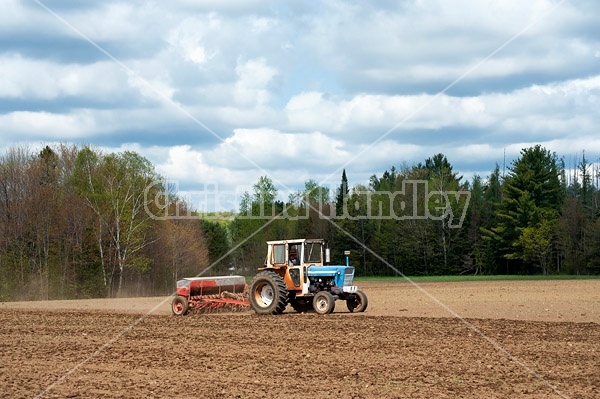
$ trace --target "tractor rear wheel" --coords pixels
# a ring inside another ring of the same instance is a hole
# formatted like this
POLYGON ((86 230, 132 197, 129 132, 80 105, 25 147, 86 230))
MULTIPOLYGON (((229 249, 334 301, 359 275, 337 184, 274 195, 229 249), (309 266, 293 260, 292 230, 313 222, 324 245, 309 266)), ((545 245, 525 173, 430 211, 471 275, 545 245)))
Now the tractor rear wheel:
POLYGON ((187 313, 189 309, 188 299, 182 296, 177 296, 173 299, 172 304, 172 310, 173 314, 177 316, 181 316, 187 314, 187 313))
POLYGON ((285 283, 282 277, 271 271, 266 270, 258 273, 251 282, 249 290, 249 297, 251 306, 257 314, 281 314, 286 308, 288 300, 288 291, 285 283))
POLYGON ((358 290, 354 296, 346 301, 349 312, 364 312, 367 308, 368 304, 368 300, 366 295, 363 291, 358 290))
POLYGON ((324 314, 328 314, 332 313, 335 307, 335 299, 332 294, 326 291, 320 291, 314 296, 313 303, 313 307, 316 313, 324 315, 324 314))

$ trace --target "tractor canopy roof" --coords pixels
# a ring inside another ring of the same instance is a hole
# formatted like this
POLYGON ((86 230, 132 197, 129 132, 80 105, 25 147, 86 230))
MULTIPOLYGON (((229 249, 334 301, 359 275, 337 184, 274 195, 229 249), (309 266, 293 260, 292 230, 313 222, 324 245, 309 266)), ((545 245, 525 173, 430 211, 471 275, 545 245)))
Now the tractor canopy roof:
POLYGON ((309 239, 291 239, 285 240, 267 241, 268 246, 269 245, 284 244, 292 244, 313 243, 325 243, 325 240, 320 238, 311 238, 309 239))

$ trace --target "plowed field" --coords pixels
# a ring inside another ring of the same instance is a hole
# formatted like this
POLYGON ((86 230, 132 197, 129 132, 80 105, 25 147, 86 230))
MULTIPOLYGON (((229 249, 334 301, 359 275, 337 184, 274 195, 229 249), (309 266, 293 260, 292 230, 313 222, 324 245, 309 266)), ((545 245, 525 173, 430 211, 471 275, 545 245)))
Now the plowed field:
POLYGON ((0 398, 213 398, 322 398, 326 397, 349 398, 600 398, 600 280, 571 281, 519 281, 409 284, 405 283, 365 283, 360 285, 369 297, 369 309, 363 314, 349 314, 342 302, 338 302, 335 314, 325 316, 289 312, 280 316, 257 316, 251 312, 180 317, 170 316, 168 298, 158 298, 0 303, 0 398))

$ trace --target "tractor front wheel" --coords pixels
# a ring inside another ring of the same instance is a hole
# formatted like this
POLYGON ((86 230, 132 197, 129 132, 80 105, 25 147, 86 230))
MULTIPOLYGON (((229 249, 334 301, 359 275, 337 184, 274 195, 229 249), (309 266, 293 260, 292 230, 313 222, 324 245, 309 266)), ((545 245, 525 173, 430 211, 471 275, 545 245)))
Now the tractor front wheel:
POLYGON ((335 299, 332 294, 326 291, 319 291, 314 297, 313 302, 313 306, 316 313, 324 315, 324 314, 328 314, 332 313, 335 307, 335 299))
POLYGON ((251 282, 249 292, 250 305, 257 314, 281 314, 286 308, 288 300, 288 291, 283 278, 274 272, 265 270, 258 273, 251 282))
POLYGON ((172 310, 173 314, 177 316, 181 316, 187 314, 187 313, 189 309, 188 299, 182 296, 177 296, 173 299, 172 304, 172 310))
POLYGON ((346 301, 349 312, 363 312, 367 309, 368 303, 367 297, 365 293, 359 290, 358 290, 354 296, 346 301))

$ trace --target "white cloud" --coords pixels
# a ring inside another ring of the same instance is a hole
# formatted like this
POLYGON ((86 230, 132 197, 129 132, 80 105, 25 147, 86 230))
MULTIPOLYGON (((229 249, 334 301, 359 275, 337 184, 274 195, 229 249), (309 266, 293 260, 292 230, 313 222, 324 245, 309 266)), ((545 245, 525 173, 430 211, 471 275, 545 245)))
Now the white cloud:
POLYGON ((265 32, 269 30, 276 24, 275 20, 271 18, 261 17, 256 17, 251 19, 251 25, 253 29, 253 31, 260 33, 265 32))
POLYGON ((171 102, 176 89, 171 86, 169 80, 169 76, 160 76, 148 79, 144 78, 137 74, 129 73, 128 85, 132 88, 136 89, 142 96, 153 102, 156 101, 163 101, 167 103, 171 102))
POLYGON ((213 58, 219 52, 215 49, 207 49, 209 39, 212 35, 216 35, 219 30, 224 28, 222 22, 218 16, 213 13, 199 17, 190 17, 186 18, 174 28, 171 29, 167 35, 167 41, 174 50, 176 54, 183 59, 201 65, 213 58))
POLYGON ((319 92, 304 92, 292 97, 284 108, 284 112, 289 122, 289 128, 292 130, 316 130, 320 129, 330 131, 340 122, 339 105, 334 101, 324 98, 324 94, 319 92))
MULTIPOLYGON (((190 191, 197 190, 202 190, 207 186, 214 186, 222 192, 235 193, 241 194, 243 192, 251 189, 252 184, 257 180, 259 176, 267 174, 257 169, 232 170, 228 165, 214 164, 208 161, 203 151, 195 149, 188 145, 168 147, 164 149, 167 155, 163 157, 162 162, 157 162, 156 165, 157 172, 171 181, 176 183, 184 190, 190 191)), ((226 210, 232 209, 229 206, 226 210)))
MULTIPOLYGON (((147 18, 143 18, 147 11, 147 7, 143 5, 135 5, 124 2, 107 2, 101 7, 102 18, 96 17, 99 10, 95 9, 85 9, 81 11, 72 11, 66 18, 73 26, 94 41, 100 42, 110 40, 121 40, 125 41, 134 39, 140 36, 144 29, 147 27, 144 22, 149 22, 147 18), (132 20, 137 20, 139 23, 131 23, 132 20)), ((73 31, 71 34, 76 35, 73 31)))
POLYGON ((297 134, 285 133, 272 129, 235 129, 233 135, 227 139, 213 151, 207 155, 207 159, 213 164, 242 169, 255 168, 261 167, 268 170, 286 169, 301 170, 317 166, 329 166, 334 165, 341 160, 347 159, 350 155, 344 148, 343 142, 331 138, 319 132, 303 133, 297 134))
POLYGON ((291 187, 309 178, 322 179, 345 164, 351 176, 363 179, 395 164, 419 162, 439 151, 471 171, 492 169, 506 150, 508 158, 517 156, 523 146, 540 143, 560 153, 587 150, 592 158, 600 155, 597 127, 600 123, 600 77, 597 66, 600 43, 596 36, 598 5, 593 2, 565 2, 544 17, 540 17, 558 3, 552 0, 536 0, 529 2, 483 0, 349 3, 336 1, 316 3, 263 3, 254 1, 176 1, 132 5, 120 0, 81 3, 49 2, 56 12, 134 72, 130 74, 37 4, 7 0, 0 7, 0 31, 5 37, 0 46, 0 129, 4 145, 18 140, 100 142, 106 148, 130 148, 148 156, 167 175, 195 185, 214 180, 228 186, 250 184, 262 174, 269 174, 291 187), (442 95, 435 94, 534 22, 525 32, 442 95), (220 142, 192 119, 198 120, 224 140, 220 142))
POLYGON ((49 140, 73 140, 85 137, 92 131, 96 129, 94 118, 88 112, 79 112, 75 114, 56 114, 45 112, 16 111, 6 114, 0 115, 0 130, 5 134, 12 136, 17 142, 27 138, 34 140, 42 139, 49 140))
POLYGON ((85 65, 77 64, 60 64, 48 61, 28 59, 16 54, 6 54, 0 57, 0 97, 33 100, 49 100, 68 96, 97 100, 107 100, 123 96, 123 86, 126 80, 126 76, 114 62, 104 61, 85 65))
POLYGON ((191 61, 198 64, 202 64, 206 62, 211 57, 207 56, 206 52, 204 48, 200 46, 199 46, 195 48, 194 48, 188 56, 191 61))
POLYGON ((435 129, 469 127, 501 132, 503 127, 512 132, 517 131, 525 135, 545 131, 549 134, 566 131, 570 126, 584 132, 593 128, 594 123, 600 122, 600 115, 594 112, 600 100, 600 76, 541 86, 537 85, 507 93, 494 93, 473 97, 456 97, 445 94, 439 95, 377 95, 359 94, 348 100, 326 99, 323 93, 313 92, 300 94, 291 98, 285 108, 291 130, 310 129, 368 138, 373 136, 361 134, 367 129, 378 137, 391 130, 406 131, 418 129, 435 129))
MULTIPOLYGON (((237 187, 251 186, 261 175, 269 175, 282 190, 302 185, 305 180, 324 178, 329 170, 336 167, 341 162, 350 159, 351 153, 345 149, 340 141, 333 140, 318 132, 298 134, 285 133, 271 129, 237 129, 232 136, 212 149, 200 150, 187 145, 167 147, 168 156, 156 164, 158 171, 168 178, 186 182, 190 185, 200 186, 209 183, 216 182, 224 189, 233 190, 237 187)), ((157 154, 157 149, 150 149, 151 153, 157 154)))
POLYGON ((249 60, 244 62, 239 60, 236 69, 236 73, 238 77, 235 87, 234 97, 237 104, 243 107, 259 105, 263 105, 269 102, 270 98, 270 94, 266 87, 277 73, 275 69, 267 65, 266 60, 263 58, 249 60))

